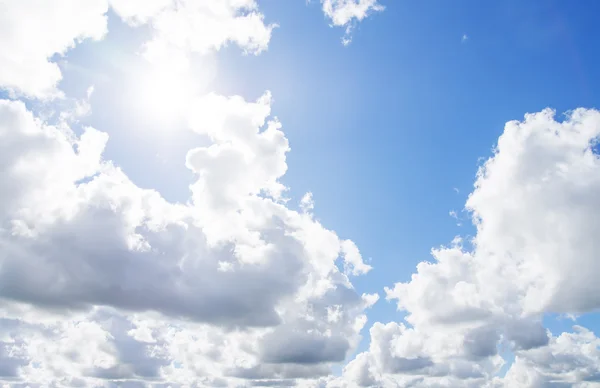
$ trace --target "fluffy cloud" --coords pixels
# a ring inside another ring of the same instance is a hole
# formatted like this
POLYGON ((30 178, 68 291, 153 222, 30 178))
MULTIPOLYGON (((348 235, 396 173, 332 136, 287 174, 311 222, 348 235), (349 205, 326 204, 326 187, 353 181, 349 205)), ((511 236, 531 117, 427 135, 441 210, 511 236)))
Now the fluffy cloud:
POLYGON ((152 34, 143 51, 147 58, 160 64, 167 57, 170 70, 175 66, 189 66, 189 56, 194 53, 205 54, 221 48, 230 42, 236 44, 246 52, 256 54, 267 49, 274 24, 267 25, 254 0, 186 0, 182 1, 166 0, 92 0, 88 1, 68 0, 25 0, 0 3, 0 87, 16 95, 45 99, 63 96, 56 86, 62 78, 61 70, 55 60, 57 55, 62 55, 85 39, 102 39, 107 32, 107 13, 109 6, 124 20, 134 26, 149 25, 152 34))
POLYGON ((114 380, 215 384, 210 381, 297 379, 329 374, 329 364, 343 360, 360 339, 358 333, 367 321, 363 310, 376 301, 377 297, 357 294, 348 277, 369 271, 353 242, 342 240, 314 220, 311 211, 298 212, 285 206, 282 195, 285 189, 278 181, 288 168, 284 159, 289 146, 278 122, 270 117, 269 93, 253 104, 236 97, 205 96, 193 104, 190 127, 213 140, 210 146, 189 151, 186 164, 198 175, 189 205, 169 204, 157 192, 136 187, 121 170, 101 157, 108 135, 89 127, 79 137, 64 124, 51 125, 34 116, 21 102, 0 100, 0 175, 2 183, 0 213, 0 296, 3 301, 2 378, 29 383, 52 382, 68 386, 114 380), (66 318, 58 325, 52 316, 66 318))
POLYGON ((599 287, 595 274, 599 271, 597 256, 600 246, 595 234, 600 222, 597 210, 600 206, 600 159, 594 150, 600 135, 600 111, 579 109, 569 113, 563 121, 554 120, 555 113, 548 109, 507 124, 493 155, 481 168, 466 207, 472 213, 477 232, 472 242, 473 250, 467 250, 459 237, 449 246, 432 250, 433 262, 421 262, 409 282, 399 283, 386 291, 388 299, 396 301, 399 309, 406 311, 406 324, 375 324, 371 329, 371 343, 368 351, 360 355, 346 367, 343 381, 364 386, 505 386, 510 387, 587 386, 598 379, 598 338, 584 328, 555 337, 548 334, 540 322, 544 313, 584 313, 600 308, 599 287), (503 362, 498 349, 509 347, 517 356, 505 378, 496 376, 503 362))
POLYGON ((149 22, 153 18, 168 8, 174 7, 175 5, 173 0, 109 0, 109 3, 113 10, 124 20, 128 23, 134 26, 138 26, 149 22))
POLYGON ((263 15, 259 10, 255 0, 156 0, 148 1, 110 0, 113 9, 125 20, 132 25, 150 24, 152 31, 152 37, 144 46, 144 55, 150 60, 160 65, 167 59, 170 71, 175 67, 184 68, 189 67, 190 55, 197 54, 202 55, 221 48, 231 42, 239 46, 245 53, 258 54, 267 49, 275 24, 265 24, 263 15))
MULTIPOLYGON (((600 242, 591 235, 599 227, 600 219, 595 213, 600 204, 600 161, 594 150, 600 131, 600 113, 592 110, 577 109, 563 122, 554 121, 554 111, 548 110, 526 116, 525 122, 510 122, 498 142, 496 155, 487 162, 480 172, 475 189, 467 203, 467 208, 473 211, 478 228, 475 244, 482 253, 492 257, 489 264, 479 271, 481 283, 494 285, 493 289, 508 289, 507 280, 518 285, 518 296, 523 299, 520 304, 526 314, 544 311, 567 312, 586 312, 600 307, 599 286, 593 274, 599 270, 597 256, 600 242), (504 267, 501 273, 517 277, 494 276, 492 271, 504 267)), ((510 295, 508 301, 512 302, 514 295, 510 295)), ((497 299, 501 296, 489 295, 497 299)))
POLYGON ((321 0, 323 11, 325 14, 331 21, 334 26, 346 27, 346 33, 342 41, 344 45, 348 45, 351 41, 351 33, 355 23, 361 21, 373 12, 383 11, 384 7, 376 0, 321 0))
POLYGON ((600 339, 587 329, 575 325, 573 333, 563 333, 557 337, 553 337, 548 346, 530 350, 517 352, 515 361, 507 373, 503 382, 505 386, 511 387, 515 386, 540 387, 558 386, 583 388, 597 386, 600 381, 600 339))
POLYGON ((14 93, 39 98, 55 97, 60 95, 56 87, 62 77, 58 65, 49 59, 57 54, 61 55, 77 43, 87 38, 94 39, 101 39, 106 34, 106 19, 105 14, 108 8, 105 0, 80 1, 76 0, 57 0, 53 1, 37 0, 19 0, 0 3, 0 74, 0 86, 14 93))

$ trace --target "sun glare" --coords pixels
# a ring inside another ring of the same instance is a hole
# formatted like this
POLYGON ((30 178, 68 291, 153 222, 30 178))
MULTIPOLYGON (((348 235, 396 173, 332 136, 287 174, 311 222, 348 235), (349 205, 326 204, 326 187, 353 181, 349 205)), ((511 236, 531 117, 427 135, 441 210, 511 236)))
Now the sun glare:
POLYGON ((143 115, 149 119, 164 122, 176 121, 182 119, 186 112, 188 106, 194 95, 194 84, 193 80, 182 73, 160 69, 145 72, 139 79, 136 98, 138 107, 143 115))
POLYGON ((186 122, 190 106, 194 99, 206 94, 216 81, 217 70, 217 63, 214 55, 207 55, 201 58, 184 56, 179 50, 169 50, 153 45, 137 60, 126 65, 128 74, 127 103, 137 120, 148 125, 141 125, 147 129, 157 127, 169 131, 174 128, 183 127, 179 124, 186 122))

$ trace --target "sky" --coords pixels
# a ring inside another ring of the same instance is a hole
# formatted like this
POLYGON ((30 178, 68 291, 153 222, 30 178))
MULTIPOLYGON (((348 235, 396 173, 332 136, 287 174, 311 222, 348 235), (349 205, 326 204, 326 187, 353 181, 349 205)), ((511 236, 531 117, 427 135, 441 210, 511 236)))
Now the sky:
POLYGON ((265 0, 0 0, 0 384, 4 387, 302 387, 310 388, 403 387, 567 387, 600 387, 600 256, 600 217, 599 96, 597 2, 531 1, 265 0))

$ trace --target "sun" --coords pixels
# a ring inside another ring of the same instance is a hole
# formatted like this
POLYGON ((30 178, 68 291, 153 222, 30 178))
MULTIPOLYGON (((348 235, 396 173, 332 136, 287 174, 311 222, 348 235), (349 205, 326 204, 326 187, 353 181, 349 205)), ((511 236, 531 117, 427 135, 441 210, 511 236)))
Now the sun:
POLYGON ((134 111, 138 119, 145 123, 156 124, 163 128, 174 128, 175 124, 186 122, 190 107, 195 99, 209 92, 209 88, 214 85, 216 75, 215 64, 212 58, 191 61, 182 65, 176 57, 169 60, 166 55, 149 60, 145 59, 129 67, 128 94, 128 103, 134 111))
POLYGON ((136 105, 148 119, 164 122, 178 121, 185 118, 189 106, 195 95, 194 85, 194 81, 190 75, 179 71, 175 71, 162 68, 156 68, 154 69, 146 70, 137 81, 138 85, 134 86, 135 90, 136 105))

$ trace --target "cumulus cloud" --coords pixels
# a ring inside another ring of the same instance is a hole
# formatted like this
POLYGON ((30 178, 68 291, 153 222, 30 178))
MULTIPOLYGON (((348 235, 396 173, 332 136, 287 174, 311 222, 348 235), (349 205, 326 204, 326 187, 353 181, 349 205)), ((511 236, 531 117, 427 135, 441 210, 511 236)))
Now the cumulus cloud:
POLYGON ((360 22, 373 12, 379 12, 384 10, 384 7, 376 0, 321 0, 323 12, 331 21, 333 26, 345 27, 345 35, 341 42, 345 45, 351 43, 352 38, 351 34, 356 22, 360 22))
POLYGON ((2 199, 0 209, 0 295, 5 306, 33 310, 29 319, 22 319, 23 314, 2 309, 8 329, 1 354, 6 366, 2 377, 35 384, 42 377, 53 382, 109 380, 153 380, 174 382, 204 378, 290 379, 312 377, 329 373, 329 363, 342 361, 360 338, 358 333, 367 321, 363 310, 378 299, 374 296, 356 294, 349 277, 365 273, 371 268, 363 262, 356 246, 315 222, 311 214, 289 210, 280 199, 285 188, 276 180, 286 171, 285 154, 290 148, 278 122, 269 118, 271 98, 267 93, 254 104, 239 97, 226 98, 212 95, 199 99, 190 116, 191 129, 207 134, 214 143, 188 152, 187 165, 198 175, 189 205, 169 204, 157 192, 136 187, 121 170, 101 157, 108 135, 89 127, 78 137, 66 126, 53 126, 37 118, 19 101, 0 100, 0 131, 2 199), (52 314, 59 314, 85 334, 71 334, 71 326, 45 326, 39 321, 52 314), (98 342, 98 353, 74 354, 89 329, 98 342), (45 359, 54 353, 49 343, 66 337, 64 361, 45 359), (212 365, 198 371, 199 365, 212 365), (35 353, 41 347, 45 355, 35 353))
POLYGON ((93 0, 89 1, 67 0, 25 0, 0 3, 0 87, 17 96, 45 99, 63 96, 57 87, 62 78, 61 70, 56 61, 56 56, 64 55, 67 51, 86 39, 100 40, 107 34, 107 12, 110 6, 119 17, 133 26, 149 25, 151 36, 142 51, 148 59, 163 66, 166 57, 170 70, 189 65, 189 56, 194 53, 205 54, 218 50, 229 43, 237 44, 246 53, 257 54, 267 49, 274 24, 265 24, 264 17, 254 0, 143 0, 93 0))
POLYGON ((584 387, 597 379, 598 340, 592 332, 576 326, 574 333, 564 333, 557 337, 551 336, 541 324, 544 313, 577 314, 599 309, 597 273, 599 244, 594 232, 599 228, 600 159, 594 150, 600 135, 600 111, 579 109, 568 113, 562 121, 555 120, 555 111, 547 109, 541 112, 526 115, 524 120, 508 122, 492 156, 480 169, 474 189, 467 200, 466 209, 471 212, 477 231, 469 251, 458 238, 448 247, 440 247, 432 251, 433 261, 420 263, 410 281, 386 289, 387 298, 396 302, 399 309, 406 312, 405 323, 375 324, 371 329, 371 343, 368 351, 360 355, 345 368, 345 381, 364 386, 496 386, 519 387, 572 386, 584 387), (504 362, 499 352, 500 347, 511 349, 516 355, 516 360, 504 378, 496 376, 504 362))
POLYGON ((575 326, 573 333, 563 333, 556 337, 552 337, 548 346, 538 348, 526 351, 520 351, 516 353, 515 361, 507 373, 502 383, 506 386, 543 387, 553 386, 575 387, 580 388, 597 386, 600 381, 600 339, 595 334, 583 327, 575 326))
POLYGON ((109 0, 109 3, 113 10, 125 21, 133 26, 137 26, 148 23, 153 18, 168 8, 175 6, 173 0, 109 0))
POLYGON ((61 55, 84 39, 101 39, 107 31, 107 23, 105 14, 108 8, 105 0, 80 1, 76 0, 57 0, 53 1, 35 0, 20 0, 0 3, 0 76, 0 87, 15 93, 37 98, 48 98, 62 95, 56 88, 62 76, 58 65, 50 59, 55 55, 61 55))
POLYGON ((175 68, 185 68, 189 66, 190 55, 197 54, 201 55, 220 49, 230 43, 238 45, 246 54, 258 54, 267 49, 275 24, 266 24, 255 0, 156 0, 148 1, 110 0, 112 7, 125 21, 134 26, 146 24, 151 26, 152 36, 144 45, 143 52, 145 57, 159 65, 165 65, 165 59, 171 71, 175 68))

